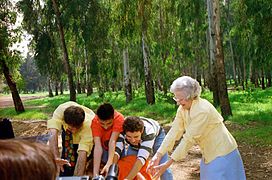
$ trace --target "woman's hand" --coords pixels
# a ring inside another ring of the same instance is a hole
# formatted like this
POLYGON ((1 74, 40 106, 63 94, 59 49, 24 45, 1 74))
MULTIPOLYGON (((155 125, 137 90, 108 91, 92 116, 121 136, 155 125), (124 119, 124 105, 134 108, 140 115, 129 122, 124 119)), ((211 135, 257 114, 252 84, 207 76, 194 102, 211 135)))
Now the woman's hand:
POLYGON ((146 180, 146 178, 139 172, 138 171, 136 178, 137 176, 137 180, 146 180))
POLYGON ((151 174, 153 176, 155 172, 155 171, 154 167, 157 166, 158 166, 162 156, 161 154, 157 152, 152 158, 149 162, 147 169, 147 172, 151 174))
POLYGON ((155 173, 152 177, 152 179, 158 179, 166 170, 166 169, 170 167, 170 166, 174 161, 175 160, 171 159, 166 162, 160 165, 156 166, 153 167, 153 168, 155 172, 155 173))

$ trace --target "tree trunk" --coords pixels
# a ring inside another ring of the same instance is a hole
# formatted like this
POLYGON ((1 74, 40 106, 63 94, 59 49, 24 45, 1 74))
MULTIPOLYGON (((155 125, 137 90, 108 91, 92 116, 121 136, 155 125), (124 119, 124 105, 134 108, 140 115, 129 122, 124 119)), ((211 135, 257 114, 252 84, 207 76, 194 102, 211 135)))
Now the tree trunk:
POLYGON ((13 79, 11 75, 8 67, 3 59, 0 59, 3 72, 4 75, 10 90, 12 94, 13 101, 15 108, 16 112, 19 113, 24 112, 25 110, 17 89, 16 84, 13 79))
POLYGON ((154 86, 154 85, 151 73, 150 60, 149 54, 148 47, 146 43, 146 38, 148 26, 148 21, 150 13, 148 7, 150 8, 151 6, 151 1, 149 0, 145 0, 147 1, 142 1, 142 3, 140 5, 139 12, 142 19, 141 25, 142 41, 142 49, 144 65, 145 86, 145 91, 146 99, 148 104, 153 104, 155 103, 154 86))
POLYGON ((220 103, 221 111, 223 117, 227 117, 232 115, 227 89, 226 79, 223 50, 221 38, 220 23, 220 13, 219 0, 213 0, 213 14, 215 31, 215 48, 216 52, 215 55, 215 59, 217 74, 217 79, 219 95, 219 99, 220 103))
POLYGON ((53 94, 51 86, 51 80, 49 76, 48 78, 48 87, 49 97, 53 97, 53 94))
POLYGON ((125 89, 126 103, 129 103, 132 99, 132 91, 131 82, 129 70, 129 62, 128 49, 127 47, 123 50, 123 54, 124 70, 124 81, 125 89))
POLYGON ((200 52, 201 52, 200 47, 200 32, 199 27, 201 27, 200 20, 200 5, 201 4, 197 3, 195 5, 195 14, 196 16, 194 20, 195 22, 195 39, 196 47, 195 45, 196 66, 196 79, 199 83, 201 87, 202 85, 201 72, 201 68, 202 60, 200 52))
POLYGON ((58 96, 58 81, 55 81, 55 96, 58 96))
POLYGON ((261 87, 264 91, 265 87, 265 80, 264 73, 264 69, 262 66, 261 71, 261 87))
POLYGON ((268 67, 266 71, 266 75, 267 83, 266 87, 271 87, 271 76, 270 69, 270 65, 268 65, 268 67))
POLYGON ((213 103, 216 107, 220 105, 219 98, 218 85, 216 75, 215 53, 215 31, 214 27, 213 10, 213 2, 209 0, 207 0, 208 21, 209 26, 208 30, 209 48, 209 71, 210 73, 208 79, 208 83, 209 87, 213 94, 213 103))
MULTIPOLYGON (((236 67, 235 63, 234 52, 233 48, 232 41, 230 33, 230 22, 231 24, 230 15, 230 1, 228 0, 227 3, 227 34, 229 43, 230 53, 232 65, 233 73, 233 77, 232 77, 234 81, 235 87, 236 88, 238 86, 236 76, 236 67)), ((231 78, 230 79, 231 81, 231 78)))
POLYGON ((153 104, 155 103, 154 86, 151 73, 151 69, 149 59, 149 55, 148 48, 145 43, 145 36, 143 32, 142 35, 142 47, 143 55, 144 65, 145 83, 145 89, 146 99, 148 104, 153 104))
POLYGON ((254 85, 256 89, 257 88, 259 87, 259 82, 258 81, 259 75, 258 71, 256 67, 252 65, 252 74, 251 81, 254 85))
POLYGON ((87 96, 90 96, 93 92, 92 82, 90 81, 88 81, 87 88, 87 96))
POLYGON ((81 84, 79 79, 78 78, 77 85, 77 93, 79 94, 83 93, 81 91, 81 84))
MULTIPOLYGON (((233 56, 232 63, 233 75, 234 85, 235 83, 235 88, 239 87, 238 86, 237 79, 236 64, 235 59, 233 56)), ((230 43, 231 45, 231 42, 230 43)))
POLYGON ((69 59, 66 45, 64 36, 64 32, 62 24, 60 18, 60 14, 59 9, 57 4, 57 0, 52 0, 53 5, 56 16, 56 19, 58 27, 60 38, 61 43, 63 51, 63 57, 65 69, 68 76, 69 85, 70 95, 70 101, 76 101, 76 93, 73 80, 73 76, 69 62, 69 59))
POLYGON ((63 95, 63 80, 61 80, 60 85, 60 94, 63 95))
POLYGON ((247 73, 247 68, 245 60, 245 53, 243 56, 243 82, 245 85, 246 88, 248 85, 247 80, 247 76, 246 71, 247 73))

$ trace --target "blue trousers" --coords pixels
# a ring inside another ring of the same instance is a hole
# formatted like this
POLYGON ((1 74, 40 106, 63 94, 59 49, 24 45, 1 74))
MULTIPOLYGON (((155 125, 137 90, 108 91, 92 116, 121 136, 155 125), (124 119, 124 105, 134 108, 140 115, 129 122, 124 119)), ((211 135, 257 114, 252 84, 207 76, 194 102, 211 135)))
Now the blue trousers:
POLYGON ((200 165, 200 180, 246 180, 245 172, 242 160, 239 152, 237 148, 235 150, 228 154, 224 156, 218 157, 206 165, 202 158, 200 165))

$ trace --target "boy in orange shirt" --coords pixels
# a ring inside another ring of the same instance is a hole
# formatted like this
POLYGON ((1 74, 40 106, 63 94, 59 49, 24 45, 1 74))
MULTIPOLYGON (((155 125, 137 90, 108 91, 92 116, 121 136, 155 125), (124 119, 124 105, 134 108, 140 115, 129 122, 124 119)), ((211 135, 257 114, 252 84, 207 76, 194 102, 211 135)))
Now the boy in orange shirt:
POLYGON ((117 138, 119 137, 120 132, 122 132, 122 127, 124 120, 124 116, 120 113, 114 110, 114 109, 111 104, 107 103, 103 103, 105 104, 100 105, 98 109, 97 110, 97 114, 92 121, 92 125, 91 126, 94 142, 94 149, 93 153, 94 153, 93 175, 94 177, 99 175, 100 163, 106 164, 105 165, 102 170, 100 174, 107 174, 109 168, 113 161, 113 160, 117 138))

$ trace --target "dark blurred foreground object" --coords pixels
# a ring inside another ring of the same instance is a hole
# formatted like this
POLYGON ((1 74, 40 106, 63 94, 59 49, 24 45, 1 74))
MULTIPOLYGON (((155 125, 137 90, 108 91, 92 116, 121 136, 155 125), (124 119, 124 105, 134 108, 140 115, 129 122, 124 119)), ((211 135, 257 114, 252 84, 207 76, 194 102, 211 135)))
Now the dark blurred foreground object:
POLYGON ((105 179, 102 175, 94 177, 93 180, 118 180, 118 176, 119 172, 118 165, 116 164, 112 164, 109 169, 108 174, 105 179))
POLYGON ((106 180, 118 180, 118 176, 119 172, 118 165, 116 164, 112 164, 109 169, 108 174, 106 178, 106 180))
POLYGON ((0 119, 0 139, 8 139, 16 137, 14 135, 14 134, 12 125, 10 120, 6 118, 2 119, 0 119))
POLYGON ((89 177, 87 176, 72 176, 68 177, 69 176, 65 177, 57 177, 56 180, 89 180, 89 177))
POLYGON ((4 140, 0 140, 0 180, 28 180, 32 179, 45 180, 52 180, 56 178, 57 168, 55 161, 54 155, 49 146, 41 143, 34 143, 27 141, 23 140, 11 139, 4 140))

